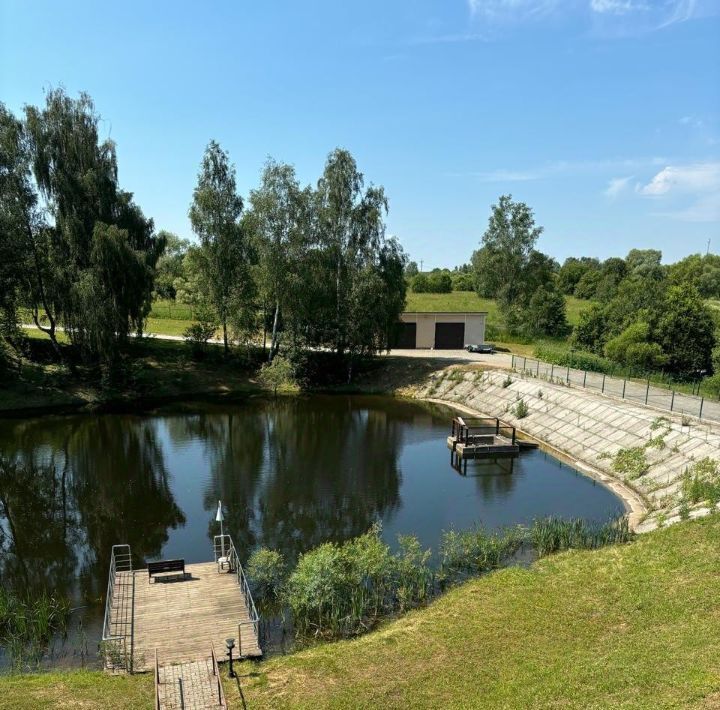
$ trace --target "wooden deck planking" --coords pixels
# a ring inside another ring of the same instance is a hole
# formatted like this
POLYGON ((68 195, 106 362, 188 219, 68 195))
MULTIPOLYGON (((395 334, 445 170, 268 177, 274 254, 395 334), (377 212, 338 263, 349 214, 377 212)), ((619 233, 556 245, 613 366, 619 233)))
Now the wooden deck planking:
MULTIPOLYGON (((144 569, 117 574, 116 586, 127 580, 126 575, 133 574, 132 599, 132 650, 134 671, 151 670, 156 648, 162 663, 193 661, 205 657, 213 642, 223 659, 226 638, 234 637, 238 653, 238 622, 250 621, 242 592, 233 573, 218 572, 215 562, 186 565, 187 578, 164 581, 148 581, 148 572, 144 569)), ((260 656, 261 651, 251 625, 242 628, 242 654, 246 656, 260 656)))

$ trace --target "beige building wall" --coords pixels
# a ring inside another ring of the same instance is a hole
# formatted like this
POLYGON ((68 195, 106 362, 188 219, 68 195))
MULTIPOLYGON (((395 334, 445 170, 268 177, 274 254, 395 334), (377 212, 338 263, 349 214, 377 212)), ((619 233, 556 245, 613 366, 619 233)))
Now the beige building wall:
POLYGON ((433 349, 435 342, 435 326, 436 322, 452 323, 463 322, 465 326, 464 344, 481 344, 485 342, 485 333, 486 313, 429 313, 405 312, 400 315, 401 322, 416 323, 416 348, 423 349, 433 349))

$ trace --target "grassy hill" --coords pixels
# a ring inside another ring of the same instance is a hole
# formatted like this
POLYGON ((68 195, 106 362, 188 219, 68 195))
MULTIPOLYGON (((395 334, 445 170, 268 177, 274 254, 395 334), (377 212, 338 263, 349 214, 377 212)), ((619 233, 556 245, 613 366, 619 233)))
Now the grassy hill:
MULTIPOLYGON (((596 551, 571 552, 549 557, 530 567, 501 570, 456 588, 427 608, 413 612, 359 639, 318 646, 292 655, 240 666, 239 686, 226 679, 225 688, 231 708, 472 708, 708 708, 720 706, 720 665, 717 652, 720 641, 720 514, 647 534, 632 543, 596 551)), ((114 676, 88 671, 0 677, 0 707, 27 709, 63 707, 102 708, 151 707, 152 675, 114 676)))
MULTIPOLYGON (((488 322, 492 325, 500 325, 497 306, 495 299, 480 299, 475 292, 464 292, 456 291, 444 294, 422 293, 414 293, 409 291, 407 295, 406 311, 442 312, 481 311, 488 311, 488 322)), ((573 297, 567 295, 566 302, 568 321, 572 324, 578 323, 580 311, 587 308, 591 302, 573 297)))

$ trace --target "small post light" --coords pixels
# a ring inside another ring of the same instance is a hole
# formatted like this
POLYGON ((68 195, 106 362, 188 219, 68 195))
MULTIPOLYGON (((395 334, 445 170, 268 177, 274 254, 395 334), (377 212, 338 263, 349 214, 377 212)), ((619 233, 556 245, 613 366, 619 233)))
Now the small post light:
POLYGON ((236 677, 235 673, 233 669, 233 657, 232 652, 235 646, 235 638, 226 638, 227 655, 229 660, 229 677, 234 678, 236 677))

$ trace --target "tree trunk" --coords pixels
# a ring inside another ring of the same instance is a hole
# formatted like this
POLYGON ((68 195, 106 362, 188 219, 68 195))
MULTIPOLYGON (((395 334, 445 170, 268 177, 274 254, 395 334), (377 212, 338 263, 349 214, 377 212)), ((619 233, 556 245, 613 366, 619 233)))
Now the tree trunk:
POLYGON ((35 271, 40 299, 44 310, 50 324, 50 328, 45 328, 40 325, 39 321, 37 308, 33 308, 33 319, 37 328, 46 333, 49 337, 56 354, 58 356, 59 362, 64 363, 63 355, 56 337, 56 323, 54 318, 48 305, 39 259, 37 248, 32 230, 28 221, 26 225, 27 235, 32 249, 35 271))
POLYGON ((223 335, 224 353, 226 357, 229 351, 227 329, 227 323, 226 319, 223 319, 223 335))
POLYGON ((267 316, 267 309, 266 305, 263 305, 263 358, 266 352, 267 328, 266 318, 267 316))
POLYGON ((276 353, 278 345, 278 336, 277 332, 280 308, 279 301, 276 301, 273 323, 271 341, 271 347, 269 357, 269 361, 272 361, 276 353))

